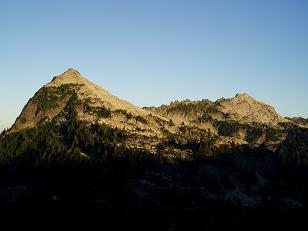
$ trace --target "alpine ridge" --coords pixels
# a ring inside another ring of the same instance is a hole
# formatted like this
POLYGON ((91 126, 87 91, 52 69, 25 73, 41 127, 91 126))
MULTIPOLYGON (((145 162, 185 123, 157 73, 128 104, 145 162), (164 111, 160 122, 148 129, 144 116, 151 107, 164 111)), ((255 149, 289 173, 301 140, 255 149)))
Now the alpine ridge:
POLYGON ((58 226, 63 222, 70 227, 74 224, 85 224, 87 228, 94 224, 114 230, 220 230, 231 227, 241 231, 256 226, 258 231, 272 223, 276 229, 278 222, 283 228, 306 223, 308 192, 307 183, 308 171, 308 135, 307 120, 302 118, 285 118, 277 113, 273 107, 258 101, 246 93, 212 101, 205 99, 197 101, 186 100, 172 102, 168 105, 141 108, 117 97, 83 77, 78 71, 70 68, 37 91, 27 103, 11 128, 0 133, 0 216, 11 225, 15 223, 16 215, 20 214, 19 220, 33 222, 34 217, 45 225, 52 220, 58 226))
POLYGON ((35 127, 43 119, 50 121, 64 109, 71 97, 75 94, 77 98, 83 104, 76 108, 76 109, 81 119, 90 121, 100 118, 93 116, 95 114, 92 110, 104 108, 114 111, 118 109, 124 110, 133 114, 144 115, 147 113, 136 106, 133 105, 110 94, 109 92, 87 80, 87 79, 80 75, 80 73, 72 68, 70 68, 61 75, 54 77, 52 81, 41 88, 29 101, 22 111, 21 115, 17 119, 15 123, 12 127, 12 131, 18 131, 27 128, 35 127), (89 107, 88 113, 83 113, 84 112, 80 106, 89 107))
MULTIPOLYGON (((277 149, 287 136, 286 127, 291 125, 302 126, 294 120, 285 118, 278 114, 273 107, 258 101, 246 93, 237 95, 230 99, 222 98, 214 102, 208 100, 194 101, 187 100, 174 102, 169 105, 163 105, 157 108, 153 107, 140 108, 111 94, 106 90, 88 80, 71 67, 62 74, 53 78, 51 82, 42 87, 28 102, 12 127, 9 132, 15 132, 34 127, 56 120, 60 123, 65 120, 65 112, 69 104, 73 104, 73 110, 79 119, 89 124, 102 124, 126 131, 130 136, 126 145, 130 147, 145 148, 153 152, 157 151, 160 143, 171 137, 177 142, 184 143, 191 139, 198 141, 208 132, 217 137, 215 143, 217 147, 231 143, 255 145, 257 146, 264 145, 271 149, 277 149), (270 137, 271 130, 275 130, 275 137, 270 137)), ((178 150, 183 157, 190 153, 185 150, 178 150)))

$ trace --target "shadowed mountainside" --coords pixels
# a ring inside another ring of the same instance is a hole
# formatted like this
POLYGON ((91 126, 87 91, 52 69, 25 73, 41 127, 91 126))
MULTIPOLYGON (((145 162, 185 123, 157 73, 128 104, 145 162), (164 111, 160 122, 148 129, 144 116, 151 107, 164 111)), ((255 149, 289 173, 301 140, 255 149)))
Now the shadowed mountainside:
POLYGON ((220 230, 225 227, 240 230, 258 230, 265 227, 280 229, 302 227, 306 222, 308 195, 307 181, 308 173, 308 130, 305 126, 305 120, 297 118, 284 118, 275 112, 273 107, 257 101, 247 94, 239 94, 230 99, 222 99, 212 102, 208 100, 175 102, 157 108, 151 107, 142 109, 116 97, 100 87, 88 81, 73 69, 69 69, 39 90, 29 101, 20 114, 12 128, 0 134, 0 213, 3 223, 11 226, 26 225, 33 225, 33 218, 41 229, 44 225, 91 228, 97 226, 113 230, 117 229, 152 230, 220 230))

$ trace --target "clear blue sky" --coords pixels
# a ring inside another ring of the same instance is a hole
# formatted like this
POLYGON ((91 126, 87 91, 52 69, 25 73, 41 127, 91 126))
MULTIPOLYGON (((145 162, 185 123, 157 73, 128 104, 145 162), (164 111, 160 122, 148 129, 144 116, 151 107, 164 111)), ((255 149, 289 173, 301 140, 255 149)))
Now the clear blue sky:
POLYGON ((198 99, 207 98, 213 100, 222 97, 230 97, 239 92, 246 92, 258 99, 273 105, 281 115, 308 117, 308 0, 184 0, 149 0, 72 1, 68 0, 38 1, 30 0, 24 1, 0 0, 0 118, 0 129, 11 124, 20 112, 23 106, 42 85, 50 81, 52 77, 72 67, 78 70, 92 81, 97 83, 119 97, 126 99, 139 106, 159 105, 178 99, 198 99))

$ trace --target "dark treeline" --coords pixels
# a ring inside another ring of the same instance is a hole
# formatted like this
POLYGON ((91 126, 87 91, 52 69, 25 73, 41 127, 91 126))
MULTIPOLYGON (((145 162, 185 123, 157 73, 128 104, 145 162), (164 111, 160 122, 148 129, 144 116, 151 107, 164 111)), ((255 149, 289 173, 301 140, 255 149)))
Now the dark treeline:
POLYGON ((176 146, 183 149, 188 148, 194 151, 189 159, 170 160, 163 155, 149 153, 145 150, 127 149, 124 144, 128 136, 124 131, 94 124, 89 125, 77 120, 75 116, 66 116, 64 122, 60 124, 54 121, 38 127, 13 134, 2 132, 0 140, 0 217, 2 225, 33 225, 43 229, 54 226, 81 227, 90 228, 96 226, 106 229, 165 230, 218 230, 225 227, 235 227, 239 230, 270 228, 280 229, 289 228, 295 229, 306 224, 305 218, 307 214, 308 196, 307 182, 308 170, 304 153, 307 149, 296 139, 302 139, 303 131, 290 134, 292 141, 285 142, 277 152, 272 152, 263 147, 254 150, 248 146, 238 146, 226 147, 221 150, 213 150, 212 145, 215 138, 209 134, 203 137, 200 142, 191 142, 179 145, 174 141, 166 142, 162 146, 176 146), (302 147, 291 159, 289 150, 295 150, 295 146, 302 147))

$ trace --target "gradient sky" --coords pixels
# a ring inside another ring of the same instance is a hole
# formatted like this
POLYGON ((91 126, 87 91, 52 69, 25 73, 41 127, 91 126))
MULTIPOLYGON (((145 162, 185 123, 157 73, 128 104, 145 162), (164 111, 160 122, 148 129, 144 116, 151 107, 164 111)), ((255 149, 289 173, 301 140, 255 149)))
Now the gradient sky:
POLYGON ((71 66, 92 81, 100 85, 116 95, 140 106, 145 106, 165 104, 177 99, 198 99, 207 98, 213 100, 222 97, 231 97, 238 93, 247 92, 257 99, 275 106, 278 112, 286 116, 308 116, 308 0, 302 0, 159 0, 116 0, 104 1, 78 0, 28 1, 0 0, 0 129, 12 124, 24 105, 42 85, 50 81, 53 76, 60 74, 71 66))

